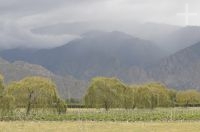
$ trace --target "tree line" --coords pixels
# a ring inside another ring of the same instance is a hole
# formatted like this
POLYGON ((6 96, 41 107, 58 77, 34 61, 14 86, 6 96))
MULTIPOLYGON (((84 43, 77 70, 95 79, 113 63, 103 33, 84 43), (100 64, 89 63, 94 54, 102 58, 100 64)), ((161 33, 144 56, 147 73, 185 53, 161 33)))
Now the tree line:
POLYGON ((31 110, 33 109, 37 110, 37 108, 44 109, 53 109, 58 113, 60 114, 65 112, 67 106, 64 101, 60 98, 56 90, 57 89, 55 84, 50 80, 46 78, 42 77, 27 77, 19 81, 10 83, 11 84, 6 85, 4 84, 4 80, 2 75, 0 75, 0 110, 1 114, 11 112, 17 108, 25 108, 26 110, 26 115, 30 114, 31 110))
MULTIPOLYGON (((84 104, 80 106, 91 108, 105 108, 107 111, 111 108, 123 108, 128 109, 141 108, 145 108, 152 109, 158 107, 193 106, 196 106, 200 104, 200 92, 196 90, 192 90, 178 91, 168 88, 164 84, 154 82, 145 84, 137 85, 128 85, 116 78, 96 77, 91 80, 91 81, 83 100, 84 104)), ((57 92, 57 87, 50 79, 42 77, 27 77, 19 81, 13 82, 7 85, 4 84, 4 80, 2 75, 0 75, 0 113, 12 113, 12 111, 18 108, 25 108, 27 116, 30 114, 31 110, 44 109, 54 110, 60 114, 66 112, 67 107, 66 102, 62 100, 59 96, 57 92)), ((74 101, 70 99, 69 102, 74 101)))
POLYGON ((148 108, 152 109, 156 107, 162 107, 189 106, 195 106, 199 104, 200 104, 200 92, 196 90, 177 91, 173 89, 168 88, 164 85, 160 83, 155 83, 155 82, 139 85, 129 85, 125 84, 118 79, 114 78, 98 77, 94 77, 91 81, 88 89, 86 95, 85 93, 84 101, 86 106, 92 108, 106 108, 104 109, 108 110, 111 108, 123 108, 127 109, 142 108, 148 108))

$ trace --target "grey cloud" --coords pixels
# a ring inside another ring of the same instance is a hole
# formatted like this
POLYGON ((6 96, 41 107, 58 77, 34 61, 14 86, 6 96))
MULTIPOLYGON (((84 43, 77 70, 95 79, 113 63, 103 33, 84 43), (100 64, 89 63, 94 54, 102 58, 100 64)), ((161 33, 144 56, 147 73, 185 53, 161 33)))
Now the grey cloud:
POLYGON ((2 48, 6 48, 6 49, 23 47, 24 48, 49 48, 53 47, 58 46, 76 38, 78 38, 78 36, 72 35, 51 35, 42 35, 34 34, 29 30, 21 28, 19 26, 12 23, 8 23, 10 24, 6 24, 6 26, 0 30, 0 43, 2 48))
MULTIPOLYGON (((0 48, 6 47, 8 48, 24 46, 29 47, 51 47, 60 45, 65 43, 79 36, 67 34, 49 34, 51 35, 38 34, 31 32, 34 28, 43 27, 54 25, 58 25, 61 23, 71 23, 88 22, 102 29, 117 30, 120 25, 128 25, 127 23, 131 23, 135 21, 140 22, 155 22, 171 24, 180 25, 184 25, 184 17, 176 16, 176 13, 184 12, 184 4, 188 2, 191 8, 190 9, 191 12, 196 12, 200 14, 199 6, 200 2, 197 0, 193 0, 189 1, 185 0, 180 1, 180 0, 116 0, 0 0, 0 48)), ((190 23, 193 25, 199 25, 200 21, 199 17, 190 17, 190 23)), ((128 24, 130 26, 125 28, 130 30, 132 24, 128 24)), ((91 28, 93 29, 96 27, 94 26, 91 28)))
POLYGON ((41 13, 39 12, 47 11, 51 9, 55 9, 60 7, 58 6, 62 6, 65 1, 66 0, 0 0, 0 15, 10 15, 12 16, 17 15, 21 16, 24 15, 28 15, 36 13, 41 13))

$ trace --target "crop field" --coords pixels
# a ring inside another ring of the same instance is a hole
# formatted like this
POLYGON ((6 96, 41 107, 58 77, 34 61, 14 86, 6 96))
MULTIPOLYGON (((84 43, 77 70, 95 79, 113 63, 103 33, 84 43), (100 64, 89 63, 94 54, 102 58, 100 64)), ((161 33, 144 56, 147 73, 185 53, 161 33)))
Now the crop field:
POLYGON ((132 123, 128 122, 97 122, 77 121, 64 121, 60 122, 60 121, 55 122, 45 121, 40 122, 32 121, 18 121, 14 122, 0 122, 0 132, 199 132, 200 128, 200 122, 136 122, 132 123))
POLYGON ((200 121, 200 108, 196 107, 192 107, 194 108, 156 108, 152 110, 150 109, 136 109, 132 110, 118 109, 109 109, 111 110, 107 111, 104 109, 67 109, 66 114, 61 114, 61 115, 53 113, 48 110, 41 110, 33 111, 29 114, 31 115, 26 115, 26 114, 23 109, 21 109, 17 111, 15 111, 11 114, 4 115, 0 115, 0 120, 3 121, 19 121, 23 120, 30 121, 78 121, 117 121, 132 122, 143 121, 147 122, 152 121, 200 121))
POLYGON ((57 115, 53 113, 48 110, 44 111, 37 110, 37 112, 32 111, 29 115, 25 115, 24 111, 25 110, 21 109, 9 115, 0 116, 1 121, 0 124, 0 132, 38 132, 36 131, 45 132, 148 132, 189 132, 187 131, 195 132, 199 132, 200 128, 200 108, 157 108, 152 110, 150 109, 136 109, 132 110, 118 109, 110 109, 108 112, 104 109, 72 109, 68 108, 66 114, 57 115))

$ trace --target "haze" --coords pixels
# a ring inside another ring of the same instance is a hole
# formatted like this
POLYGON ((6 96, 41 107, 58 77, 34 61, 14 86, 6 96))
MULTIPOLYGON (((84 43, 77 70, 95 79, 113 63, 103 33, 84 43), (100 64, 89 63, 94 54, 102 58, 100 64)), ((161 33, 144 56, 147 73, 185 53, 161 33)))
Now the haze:
MULTIPOLYGON (((65 44, 70 41, 76 38, 79 38, 81 33, 91 30, 105 30, 107 31, 118 30, 132 34, 132 33, 135 28, 140 23, 149 23, 147 22, 159 23, 182 26, 185 26, 185 20, 184 16, 177 16, 177 13, 185 13, 185 4, 188 3, 189 5, 189 11, 196 13, 200 15, 200 11, 199 7, 200 1, 196 0, 190 0, 192 1, 185 0, 179 1, 181 0, 41 0, 43 1, 35 0, 0 0, 0 49, 25 48, 49 48, 54 47, 65 44), (56 27, 63 26, 70 25, 70 29, 68 32, 62 31, 57 31, 56 28, 52 28, 52 26, 56 27), (45 32, 40 32, 40 29, 45 29, 45 32), (82 28, 84 27, 84 29, 79 30, 79 27, 82 28), (47 28, 50 27, 50 30, 47 28)), ((199 25, 200 21, 200 16, 191 16, 189 19, 189 24, 194 26, 195 25, 199 25)))

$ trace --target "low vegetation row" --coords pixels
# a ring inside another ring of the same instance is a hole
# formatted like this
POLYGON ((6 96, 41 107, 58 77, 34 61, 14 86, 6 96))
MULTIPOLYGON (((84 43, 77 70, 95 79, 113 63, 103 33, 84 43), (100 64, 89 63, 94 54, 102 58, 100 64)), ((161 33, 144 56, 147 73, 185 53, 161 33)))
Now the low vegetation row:
POLYGON ((67 112, 64 114, 56 114, 48 110, 41 110, 41 109, 36 111, 34 110, 28 115, 25 114, 25 109, 15 109, 11 115, 11 113, 6 115, 7 116, 0 116, 0 121, 17 121, 21 120, 26 121, 126 121, 130 122, 145 121, 149 122, 150 121, 199 121, 200 119, 200 108, 196 108, 194 107, 190 108, 186 108, 180 107, 179 108, 175 107, 176 108, 156 108, 152 110, 153 109, 132 109, 128 110, 124 109, 110 109, 108 112, 104 109, 93 109, 89 108, 77 109, 68 108, 67 112))

